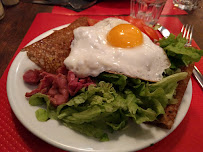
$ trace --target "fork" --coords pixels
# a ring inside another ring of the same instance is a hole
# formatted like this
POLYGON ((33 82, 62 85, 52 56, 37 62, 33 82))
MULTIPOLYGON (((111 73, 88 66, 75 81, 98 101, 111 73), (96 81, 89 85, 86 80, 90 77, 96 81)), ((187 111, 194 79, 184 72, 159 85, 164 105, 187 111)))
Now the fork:
POLYGON ((190 47, 191 46, 192 38, 193 30, 194 26, 186 24, 185 26, 184 24, 181 30, 181 31, 183 34, 183 38, 186 38, 187 42, 185 45, 185 46, 190 47))
MULTIPOLYGON (((182 33, 184 34, 182 35, 184 39, 185 37, 187 41, 188 42, 184 45, 187 47, 193 46, 191 45, 192 41, 193 30, 194 26, 186 24, 185 26, 184 24, 181 30, 182 33)), ((193 74, 195 77, 197 81, 198 81, 202 88, 203 88, 203 76, 196 66, 194 66, 193 73, 193 74)))

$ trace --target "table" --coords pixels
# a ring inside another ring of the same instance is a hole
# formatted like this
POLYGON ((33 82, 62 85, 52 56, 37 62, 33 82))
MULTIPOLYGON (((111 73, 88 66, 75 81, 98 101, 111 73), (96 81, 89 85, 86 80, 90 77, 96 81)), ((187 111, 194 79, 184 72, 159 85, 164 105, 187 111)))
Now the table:
POLYGON ((51 12, 53 7, 54 6, 36 5, 38 4, 24 3, 20 2, 17 6, 9 7, 5 8, 5 14, 6 14, 3 20, 0 20, 0 68, 0 77, 1 77, 12 57, 13 56, 24 37, 27 31, 31 25, 37 13, 44 12, 51 12))
MULTIPOLYGON (((51 12, 53 7, 54 6, 46 6, 27 3, 22 3, 22 2, 14 7, 10 7, 6 8, 5 7, 6 15, 4 19, 0 21, 0 68, 0 75, 1 77, 3 73, 8 64, 13 56, 24 37, 26 33, 33 21, 37 13, 44 12, 51 12)), ((188 15, 175 16, 175 17, 178 17, 183 24, 187 24, 186 23, 195 25, 194 36, 193 36, 200 48, 203 48, 202 35, 202 27, 201 29, 202 22, 201 18, 203 17, 202 13, 203 13, 201 9, 200 8, 188 15)), ((197 98, 197 93, 193 96, 197 98)), ((190 121, 190 118, 189 120, 188 116, 186 121, 190 121)), ((174 16, 170 16, 170 17, 174 17, 174 16)), ((197 99, 195 100, 193 101, 197 101, 197 99)), ((199 116, 201 115, 196 115, 199 116)))

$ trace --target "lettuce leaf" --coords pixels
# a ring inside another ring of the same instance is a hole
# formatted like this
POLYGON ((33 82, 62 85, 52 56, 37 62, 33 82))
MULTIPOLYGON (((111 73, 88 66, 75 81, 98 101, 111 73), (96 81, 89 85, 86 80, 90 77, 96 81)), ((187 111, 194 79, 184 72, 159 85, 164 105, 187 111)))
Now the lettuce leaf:
POLYGON ((177 86, 177 82, 183 79, 187 76, 187 73, 183 72, 182 73, 178 73, 165 78, 159 82, 150 84, 139 79, 126 78, 121 81, 120 76, 110 74, 106 73, 99 77, 103 80, 105 74, 105 80, 111 83, 108 83, 100 80, 97 86, 89 86, 87 90, 78 95, 65 104, 61 105, 57 108, 58 117, 63 123, 67 124, 72 124, 72 128, 80 132, 84 132, 84 134, 93 136, 97 138, 96 134, 93 135, 86 130, 85 133, 83 128, 79 125, 90 125, 97 124, 99 128, 104 132, 108 130, 111 132, 119 130, 125 128, 128 122, 128 118, 131 118, 138 124, 148 121, 152 121, 156 120, 157 116, 165 113, 164 109, 167 105, 173 99, 173 95, 177 86), (121 82, 117 83, 112 83, 116 79, 121 82), (120 91, 120 85, 123 91, 120 91))
POLYGON ((46 95, 39 93, 37 93, 33 95, 29 98, 29 104, 33 106, 36 106, 43 105, 47 102, 49 101, 48 95, 47 97, 46 95))
POLYGON ((178 84, 177 82, 186 78, 188 74, 187 72, 179 72, 181 73, 177 73, 169 76, 156 83, 150 84, 149 85, 149 89, 150 91, 154 91, 158 89, 158 88, 162 88, 163 89, 166 96, 168 100, 172 99, 173 96, 176 88, 178 84))
POLYGON ((41 108, 39 109, 35 112, 36 118, 40 121, 45 121, 49 119, 49 118, 52 119, 57 119, 57 117, 56 108, 50 104, 50 101, 48 96, 44 94, 38 93, 37 93, 33 95, 29 98, 29 104, 33 106, 47 105, 46 106, 46 110, 41 108))
POLYGON ((47 111, 44 109, 41 108, 39 109, 35 112, 36 118, 40 121, 47 121, 49 119, 47 111))
POLYGON ((186 39, 182 37, 182 33, 180 33, 176 38, 175 35, 171 34, 170 35, 168 38, 164 38, 159 41, 161 47, 166 51, 167 55, 169 58, 171 62, 171 67, 173 68, 177 68, 182 66, 186 66, 194 62, 198 62, 201 58, 202 55, 203 57, 203 50, 199 50, 194 48, 195 47, 185 47, 185 45, 187 41, 186 39))
POLYGON ((104 80, 102 81, 108 82, 110 81, 113 85, 119 87, 119 90, 122 91, 124 90, 122 89, 124 89, 126 85, 126 81, 127 77, 123 75, 119 74, 102 73, 98 76, 99 81, 100 80, 104 80))
POLYGON ((97 125, 93 123, 84 123, 80 125, 79 125, 72 123, 64 123, 64 125, 70 128, 83 134, 88 136, 97 138, 101 141, 109 141, 108 135, 97 125))

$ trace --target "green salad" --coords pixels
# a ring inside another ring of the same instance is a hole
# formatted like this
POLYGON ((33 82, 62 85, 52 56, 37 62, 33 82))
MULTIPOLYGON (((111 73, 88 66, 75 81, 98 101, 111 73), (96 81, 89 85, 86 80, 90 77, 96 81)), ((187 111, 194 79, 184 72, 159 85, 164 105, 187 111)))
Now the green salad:
POLYGON ((88 136, 94 137, 101 141, 109 141, 108 134, 121 130, 127 126, 130 118, 137 124, 140 124, 144 122, 148 122, 156 120, 158 116, 165 113, 164 108, 169 104, 177 103, 176 99, 173 98, 179 81, 184 79, 188 76, 186 72, 181 72, 180 67, 182 66, 186 66, 194 62, 198 62, 203 54, 203 50, 198 50, 192 47, 184 47, 186 41, 180 33, 176 38, 172 33, 168 38, 164 38, 159 41, 160 45, 165 51, 171 63, 171 67, 163 73, 164 77, 161 81, 154 83, 138 79, 130 78, 123 75, 106 73, 102 73, 97 77, 95 79, 97 85, 91 85, 87 88, 82 89, 66 103, 55 107, 51 105, 48 96, 40 93, 35 94, 29 98, 29 104, 33 106, 46 105, 46 108, 41 108, 36 111, 36 118, 40 121, 46 121, 50 119, 54 119, 60 121, 66 126, 76 131, 88 136))

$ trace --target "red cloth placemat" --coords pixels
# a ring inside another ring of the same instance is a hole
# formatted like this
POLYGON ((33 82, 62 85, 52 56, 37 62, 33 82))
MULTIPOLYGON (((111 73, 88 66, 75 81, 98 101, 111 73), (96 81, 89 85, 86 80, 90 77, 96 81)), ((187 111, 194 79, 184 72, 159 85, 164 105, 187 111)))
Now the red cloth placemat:
MULTIPOLYGON (((129 15, 130 13, 130 0, 104 0, 89 8, 80 12, 76 12, 72 10, 62 7, 58 6, 54 6, 52 13, 58 14, 71 15, 93 15, 91 14, 98 15, 129 15)), ((180 15, 187 14, 187 12, 178 8, 173 6, 173 0, 168 0, 163 10, 161 15, 180 15)))
MULTIPOLYGON (((12 111, 8 101, 6 90, 6 83, 8 71, 12 61, 11 61, 0 80, 0 144, 0 152, 11 152, 15 151, 32 152, 61 152, 64 150, 61 150, 48 144, 32 134, 19 122, 15 115, 12 111)), ((164 139, 152 146, 142 150, 139 152, 157 152, 161 151, 168 152, 178 152, 182 151, 186 152, 193 151, 198 152, 202 150, 203 146, 202 142, 203 134, 203 115, 201 111, 203 108, 203 103, 202 101, 203 93, 201 89, 196 82, 192 76, 193 92, 192 102, 188 112, 182 123, 178 126, 176 130, 164 139)), ((61 25, 66 24, 71 22, 77 18, 76 16, 71 16, 61 15, 46 13, 41 13, 36 16, 34 21, 23 40, 15 54, 12 60, 13 60, 22 47, 26 45, 30 41, 37 36, 48 30, 61 25)), ((171 32, 178 33, 182 25, 178 19, 173 17, 168 18, 164 17, 165 18, 160 18, 160 23, 162 23, 165 27, 169 28, 171 32), (177 25, 175 27, 171 25, 177 25)), ((203 64, 203 58, 197 65, 199 69, 203 70, 203 66, 198 66, 203 64)), ((107 16, 93 16, 93 18, 101 19, 107 16)))

